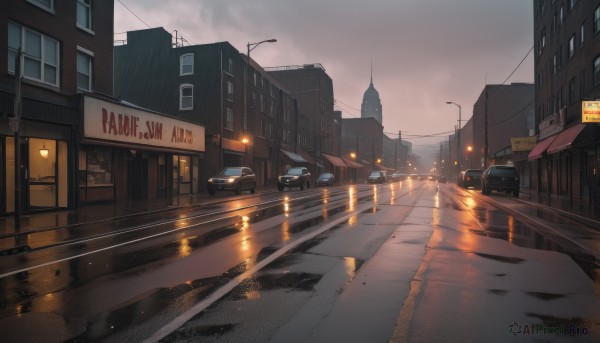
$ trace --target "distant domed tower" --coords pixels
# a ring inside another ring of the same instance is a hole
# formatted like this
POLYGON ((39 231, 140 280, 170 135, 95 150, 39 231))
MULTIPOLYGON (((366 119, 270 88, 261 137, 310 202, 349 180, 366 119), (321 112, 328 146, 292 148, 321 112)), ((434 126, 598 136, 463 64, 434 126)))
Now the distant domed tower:
POLYGON ((365 118, 372 117, 376 119, 382 125, 382 107, 378 91, 375 88, 373 84, 372 67, 371 65, 371 81, 369 86, 367 90, 365 91, 361 108, 361 118, 365 118))

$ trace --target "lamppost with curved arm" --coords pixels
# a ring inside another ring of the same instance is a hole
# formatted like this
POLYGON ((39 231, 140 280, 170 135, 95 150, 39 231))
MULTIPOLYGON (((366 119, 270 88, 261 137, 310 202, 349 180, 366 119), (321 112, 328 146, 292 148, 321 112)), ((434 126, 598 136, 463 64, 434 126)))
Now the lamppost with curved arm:
MULTIPOLYGON (((248 95, 249 85, 250 59, 250 52, 254 49, 259 45, 266 42, 271 43, 278 41, 275 39, 269 39, 254 43, 247 43, 246 67, 244 87, 244 102, 243 125, 242 129, 243 133, 242 136, 244 140, 247 140, 248 116, 248 95)), ((245 142, 244 164, 246 163, 247 155, 247 142, 245 142)))
POLYGON ((246 76, 244 100, 244 116, 243 127, 244 131, 247 130, 247 124, 248 106, 247 101, 249 85, 248 85, 250 78, 249 71, 250 73, 250 52, 254 49, 259 45, 266 42, 271 43, 277 42, 277 39, 269 39, 258 42, 254 43, 247 43, 247 50, 246 76))
POLYGON ((461 120, 461 105, 451 101, 447 101, 446 104, 452 104, 458 107, 459 111, 458 127, 457 136, 457 162, 458 160, 457 167, 457 173, 460 172, 460 140, 461 120))

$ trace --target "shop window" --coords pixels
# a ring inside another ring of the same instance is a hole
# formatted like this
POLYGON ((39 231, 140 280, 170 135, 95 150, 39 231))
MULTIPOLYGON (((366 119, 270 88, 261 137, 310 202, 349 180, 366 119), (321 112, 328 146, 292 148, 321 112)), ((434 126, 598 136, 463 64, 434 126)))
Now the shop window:
POLYGON ((80 151, 79 171, 80 181, 80 186, 94 187, 107 186, 113 186, 112 165, 112 151, 108 148, 92 148, 85 151, 80 151))
POLYGON ((31 209, 65 207, 67 206, 67 155, 68 155, 66 142, 33 138, 28 138, 27 180, 29 189, 29 206, 31 209))

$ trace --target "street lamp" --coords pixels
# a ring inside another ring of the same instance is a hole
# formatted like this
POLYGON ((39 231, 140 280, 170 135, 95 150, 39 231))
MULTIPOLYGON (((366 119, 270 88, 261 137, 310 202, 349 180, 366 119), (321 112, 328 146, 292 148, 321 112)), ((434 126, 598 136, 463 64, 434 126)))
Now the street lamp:
POLYGON ((243 165, 246 165, 247 151, 247 146, 249 142, 249 139, 246 137, 245 136, 242 140, 242 144, 243 143, 245 148, 244 155, 244 160, 243 165))
MULTIPOLYGON (((253 43, 247 43, 247 52, 246 59, 247 57, 246 70, 246 79, 244 85, 245 90, 244 91, 244 107, 243 128, 243 132, 246 136, 247 127, 248 115, 248 97, 249 83, 250 75, 249 77, 250 67, 250 52, 254 49, 259 45, 266 42, 271 44, 278 41, 275 39, 264 40, 259 42, 253 43)), ((244 160, 247 158, 245 153, 244 160)))
POLYGON ((250 77, 249 73, 250 71, 250 52, 256 48, 259 45, 266 42, 269 43, 273 43, 278 41, 275 39, 267 39, 269 40, 264 40, 259 42, 253 43, 247 43, 247 53, 246 58, 247 56, 246 71, 246 90, 244 96, 244 103, 245 107, 244 118, 244 130, 248 129, 247 128, 247 114, 248 110, 247 101, 247 95, 249 87, 248 85, 250 77))
MULTIPOLYGON (((457 161, 459 158, 460 144, 460 140, 461 120, 461 105, 451 101, 447 101, 446 104, 452 104, 458 107, 459 111, 458 127, 457 136, 457 161)), ((457 164, 457 175, 460 169, 460 164, 457 164)))
MULTIPOLYGON (((353 183, 356 184, 357 172, 357 170, 356 165, 354 168, 353 183)), ((351 152, 350 155, 350 156, 354 162, 356 162, 357 154, 355 152, 351 152)))
POLYGON ((473 149, 471 145, 470 144, 467 148, 467 154, 469 161, 469 165, 471 169, 473 168, 472 163, 472 151, 473 149))

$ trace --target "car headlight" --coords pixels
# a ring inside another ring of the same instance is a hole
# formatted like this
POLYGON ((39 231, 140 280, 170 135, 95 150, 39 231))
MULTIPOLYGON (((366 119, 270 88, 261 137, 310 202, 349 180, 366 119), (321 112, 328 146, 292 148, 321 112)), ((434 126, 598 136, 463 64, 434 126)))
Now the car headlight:
POLYGON ((209 178, 208 181, 209 183, 213 183, 214 181, 214 179, 213 178, 209 178))
POLYGON ((293 176, 292 179, 294 180, 298 180, 299 178, 299 176, 293 176))
POLYGON ((282 180, 282 176, 278 176, 278 181, 281 181, 282 180))
POLYGON ((234 177, 230 177, 227 179, 227 183, 234 183, 236 180, 236 178, 234 177))

